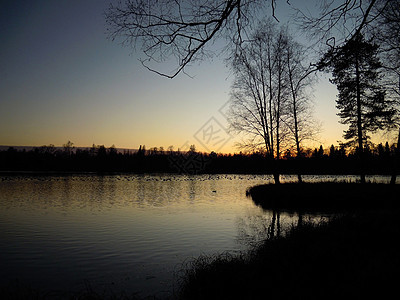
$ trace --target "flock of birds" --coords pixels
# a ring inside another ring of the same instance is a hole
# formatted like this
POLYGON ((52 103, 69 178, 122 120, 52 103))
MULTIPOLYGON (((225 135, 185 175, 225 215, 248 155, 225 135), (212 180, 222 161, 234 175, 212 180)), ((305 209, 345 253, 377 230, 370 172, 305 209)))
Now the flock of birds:
POLYGON ((143 181, 200 181, 231 180, 269 180, 273 177, 270 175, 239 175, 233 174, 203 175, 182 175, 170 174, 140 175, 136 174, 128 175, 107 175, 85 174, 67 174, 69 175, 61 174, 28 174, 12 175, 0 175, 0 181, 18 181, 22 180, 27 181, 63 181, 67 180, 88 181, 117 180, 115 181, 134 181, 138 180, 143 181))
MULTIPOLYGON (((208 174, 196 175, 174 174, 110 174, 82 173, 78 174, 60 173, 22 173, 10 174, 4 173, 0 175, 0 182, 19 181, 35 181, 39 182, 54 181, 89 181, 93 182, 100 181, 153 181, 159 182, 199 181, 212 181, 227 180, 254 181, 273 182, 273 176, 267 174, 261 175, 229 174, 208 174)), ((354 176, 323 176, 323 178, 319 175, 309 175, 303 176, 303 180, 310 182, 317 181, 329 181, 346 180, 351 182, 355 180, 354 176)), ((281 182, 297 182, 297 175, 281 175, 281 182)), ((374 180, 383 181, 384 179, 378 178, 374 180)))

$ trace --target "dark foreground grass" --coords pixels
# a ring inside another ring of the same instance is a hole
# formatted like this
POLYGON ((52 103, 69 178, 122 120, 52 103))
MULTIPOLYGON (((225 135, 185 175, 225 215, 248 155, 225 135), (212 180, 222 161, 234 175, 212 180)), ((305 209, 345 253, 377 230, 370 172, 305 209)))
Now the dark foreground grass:
POLYGON ((248 253, 239 256, 221 255, 213 257, 201 257, 195 260, 183 276, 178 298, 183 299, 353 299, 392 297, 399 294, 398 282, 400 278, 400 247, 398 242, 400 235, 399 211, 400 185, 346 183, 342 182, 328 182, 326 183, 307 183, 303 184, 289 183, 278 185, 264 185, 256 186, 248 190, 248 194, 256 204, 266 209, 302 213, 340 213, 328 222, 316 224, 310 223, 294 228, 284 237, 269 239, 248 253))
POLYGON ((178 299, 364 299, 381 299, 397 297, 399 293, 398 281, 400 277, 400 247, 398 241, 400 234, 399 218, 397 212, 389 211, 370 212, 338 218, 322 224, 306 224, 289 232, 285 237, 269 240, 246 255, 235 257, 228 255, 221 255, 213 257, 201 257, 193 262, 192 267, 188 269, 182 280, 181 288, 178 295, 178 299))

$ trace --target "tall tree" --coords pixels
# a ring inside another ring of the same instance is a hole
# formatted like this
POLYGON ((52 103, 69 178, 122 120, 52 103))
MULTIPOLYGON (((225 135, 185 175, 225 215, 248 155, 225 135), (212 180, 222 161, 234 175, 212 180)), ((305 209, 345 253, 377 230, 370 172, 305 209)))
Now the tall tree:
POLYGON ((246 133, 249 138, 241 146, 250 150, 254 150, 261 146, 265 147, 265 150, 270 157, 274 157, 276 150, 276 141, 275 137, 276 127, 276 118, 277 114, 275 96, 277 90, 275 86, 275 64, 274 44, 276 40, 276 35, 275 26, 270 27, 266 26, 263 30, 258 31, 254 34, 252 42, 245 45, 241 48, 239 52, 233 52, 233 58, 230 62, 230 66, 235 76, 232 87, 231 98, 231 103, 229 112, 231 129, 241 132, 246 133))
POLYGON ((247 43, 243 44, 239 51, 235 50, 231 62, 231 67, 235 77, 232 87, 229 123, 232 129, 238 133, 244 134, 247 138, 240 146, 253 150, 262 147, 270 158, 274 158, 275 166, 274 177, 275 183, 279 183, 279 161, 283 152, 294 145, 290 142, 295 141, 299 156, 301 152, 300 143, 311 131, 304 117, 309 115, 309 107, 303 91, 312 83, 306 79, 312 72, 311 68, 301 65, 302 51, 295 51, 295 48, 301 49, 300 45, 296 43, 285 26, 278 28, 270 20, 261 24, 247 43))
MULTIPOLYGON (((385 93, 379 84, 380 76, 380 70, 382 65, 378 58, 378 46, 365 40, 361 34, 357 34, 341 47, 330 49, 319 64, 319 68, 332 71, 333 78, 331 82, 336 84, 339 94, 336 101, 342 123, 349 125, 348 129, 344 132, 344 139, 349 140, 349 145, 355 145, 362 163, 363 163, 363 154, 367 139, 367 133, 375 131, 379 129, 383 129, 391 123, 394 112, 389 106, 385 98, 385 93)), ((361 169, 361 182, 365 184, 365 174, 361 169)))
MULTIPOLYGON (((292 133, 292 135, 295 146, 297 158, 302 157, 302 142, 305 140, 310 140, 314 138, 321 126, 315 121, 312 115, 312 110, 310 106, 310 99, 306 92, 317 78, 311 75, 315 74, 316 68, 309 63, 307 65, 308 59, 306 55, 305 47, 298 43, 293 38, 289 38, 287 46, 285 49, 285 59, 287 71, 287 80, 289 88, 289 92, 288 111, 291 117, 291 118, 287 125, 292 133)), ((300 172, 298 174, 298 181, 302 183, 302 178, 300 172)))

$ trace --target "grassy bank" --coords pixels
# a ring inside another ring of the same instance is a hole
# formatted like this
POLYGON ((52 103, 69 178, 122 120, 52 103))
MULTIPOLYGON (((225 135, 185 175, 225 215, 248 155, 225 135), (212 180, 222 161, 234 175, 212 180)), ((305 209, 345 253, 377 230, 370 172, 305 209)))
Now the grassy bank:
POLYGON ((397 212, 380 211, 376 214, 371 212, 338 218, 326 223, 316 225, 308 224, 292 230, 286 237, 269 240, 249 253, 238 257, 223 255, 212 257, 201 257, 193 262, 192 266, 187 270, 182 282, 178 299, 342 299, 372 297, 376 296, 380 299, 397 292, 398 279, 400 274, 400 266, 399 259, 400 247, 397 242, 400 232, 397 212))
POLYGON ((294 212, 317 213, 324 212, 328 213, 341 212, 352 212, 375 209, 391 209, 400 207, 400 185, 393 185, 373 183, 361 184, 357 183, 337 182, 321 182, 319 183, 305 183, 301 184, 295 183, 287 183, 278 185, 272 184, 259 185, 251 188, 247 191, 247 195, 251 197, 256 204, 266 209, 274 209, 282 211, 294 212))
POLYGON ((400 279, 400 247, 397 240, 400 235, 399 211, 398 206, 400 187, 378 184, 329 183, 303 184, 292 183, 277 185, 261 185, 249 189, 248 195, 252 197, 255 203, 266 209, 282 211, 312 213, 325 212, 340 212, 340 217, 334 217, 328 222, 316 224, 307 223, 293 229, 284 237, 270 239, 248 253, 239 256, 221 255, 213 257, 201 257, 193 261, 182 277, 181 288, 178 295, 179 299, 336 299, 384 298, 397 292, 398 277, 400 279))

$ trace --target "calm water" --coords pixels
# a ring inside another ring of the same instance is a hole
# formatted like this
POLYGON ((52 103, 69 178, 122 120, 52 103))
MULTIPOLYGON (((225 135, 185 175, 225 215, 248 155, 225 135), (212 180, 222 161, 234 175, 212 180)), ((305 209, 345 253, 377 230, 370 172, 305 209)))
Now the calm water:
MULTIPOLYGON (((162 297, 173 290, 174 274, 181 269, 186 261, 199 255, 246 250, 252 244, 263 238, 272 214, 256 206, 245 194, 246 188, 271 181, 271 175, 201 175, 197 176, 155 175, 115 175, 109 176, 87 175, 59 176, 2 176, 0 178, 0 286, 15 278, 39 290, 74 291, 82 290, 88 281, 97 291, 110 290, 115 292, 124 291, 128 293, 138 292, 140 296, 153 295, 162 297)), ((304 177, 307 181, 344 179, 355 180, 356 176, 342 177, 304 177)), ((284 215, 281 219, 282 227, 287 227, 296 221, 296 216, 284 215)), ((374 181, 388 181, 388 177, 375 177, 374 181)), ((295 180, 289 176, 282 180, 295 180)))

